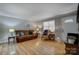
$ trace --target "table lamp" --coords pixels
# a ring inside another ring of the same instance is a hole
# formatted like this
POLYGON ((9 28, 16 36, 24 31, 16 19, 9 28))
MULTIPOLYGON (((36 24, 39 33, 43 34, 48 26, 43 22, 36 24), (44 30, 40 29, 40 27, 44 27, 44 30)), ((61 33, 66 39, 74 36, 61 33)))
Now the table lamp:
POLYGON ((12 37, 15 31, 15 29, 9 29, 9 31, 11 34, 12 37))

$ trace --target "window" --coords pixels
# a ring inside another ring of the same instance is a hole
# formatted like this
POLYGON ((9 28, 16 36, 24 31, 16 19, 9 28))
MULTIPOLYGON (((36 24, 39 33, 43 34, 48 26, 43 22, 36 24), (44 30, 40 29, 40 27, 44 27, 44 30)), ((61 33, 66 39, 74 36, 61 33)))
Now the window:
POLYGON ((52 32, 55 31, 55 20, 51 20, 53 21, 48 21, 43 23, 43 30, 51 30, 52 32))

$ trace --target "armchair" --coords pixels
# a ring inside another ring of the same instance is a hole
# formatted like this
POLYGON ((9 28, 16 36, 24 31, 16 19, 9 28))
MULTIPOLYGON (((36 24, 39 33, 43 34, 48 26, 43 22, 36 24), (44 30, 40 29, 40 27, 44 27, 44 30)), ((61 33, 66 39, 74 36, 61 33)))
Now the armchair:
POLYGON ((42 35, 41 40, 46 39, 48 39, 48 36, 49 30, 44 30, 42 35))

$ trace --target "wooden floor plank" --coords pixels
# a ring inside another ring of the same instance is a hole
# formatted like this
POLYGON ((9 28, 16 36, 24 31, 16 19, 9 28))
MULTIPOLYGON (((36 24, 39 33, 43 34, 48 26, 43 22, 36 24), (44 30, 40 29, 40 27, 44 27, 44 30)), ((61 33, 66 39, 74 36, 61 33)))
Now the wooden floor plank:
POLYGON ((2 53, 2 44, 0 44, 0 56, 2 53))
POLYGON ((16 53, 16 55, 55 55, 53 54, 58 55, 65 54, 65 46, 63 42, 51 41, 45 41, 38 39, 33 39, 35 40, 31 40, 19 43, 15 44, 8 44, 10 45, 6 44, 0 45, 0 54, 4 55, 9 54, 9 55, 14 53, 15 51, 16 53))

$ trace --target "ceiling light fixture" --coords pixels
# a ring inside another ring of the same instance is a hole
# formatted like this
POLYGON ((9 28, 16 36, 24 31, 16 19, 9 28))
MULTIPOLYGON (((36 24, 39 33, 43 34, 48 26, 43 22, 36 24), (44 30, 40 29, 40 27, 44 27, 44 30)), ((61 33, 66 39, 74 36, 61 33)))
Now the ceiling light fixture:
POLYGON ((70 20, 65 20, 64 24, 65 23, 68 23, 73 22, 73 19, 68 19, 70 20))

